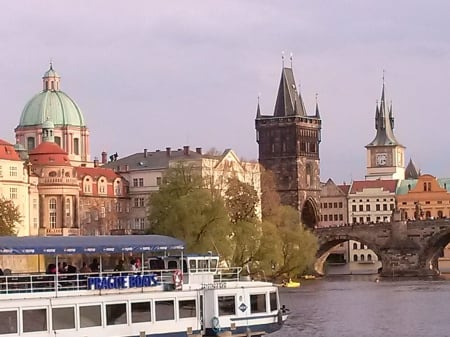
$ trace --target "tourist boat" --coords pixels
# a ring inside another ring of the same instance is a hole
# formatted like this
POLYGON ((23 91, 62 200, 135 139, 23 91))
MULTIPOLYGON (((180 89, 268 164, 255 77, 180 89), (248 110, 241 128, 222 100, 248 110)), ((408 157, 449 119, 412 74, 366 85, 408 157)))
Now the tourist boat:
POLYGON ((14 265, 2 265, 5 275, 0 277, 0 336, 116 337, 149 336, 155 337, 172 336, 215 336, 230 330, 232 335, 261 336, 280 329, 287 316, 287 311, 280 303, 277 287, 267 282, 240 280, 240 268, 219 268, 219 258, 211 254, 203 255, 184 255, 184 243, 174 238, 156 235, 132 235, 128 236, 50 237, 0 237, 0 255, 23 262, 28 259, 36 260, 39 267, 26 273, 14 272, 14 265), (63 261, 69 262, 98 259, 100 271, 89 273, 60 273, 57 269, 54 274, 43 273, 41 269, 49 263, 56 266, 63 261), (134 271, 108 271, 107 260, 117 255, 120 259, 139 258, 142 262, 140 268, 134 271))

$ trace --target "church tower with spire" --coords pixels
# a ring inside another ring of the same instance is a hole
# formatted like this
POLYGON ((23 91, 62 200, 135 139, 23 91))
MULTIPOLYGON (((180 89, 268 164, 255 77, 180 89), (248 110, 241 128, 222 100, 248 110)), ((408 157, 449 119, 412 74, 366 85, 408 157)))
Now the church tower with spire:
POLYGON ((376 105, 375 118, 375 123, 376 135, 373 141, 366 145, 367 153, 367 167, 366 180, 387 179, 398 179, 403 180, 405 177, 405 156, 404 158, 405 147, 398 142, 394 134, 394 119, 392 107, 392 103, 388 106, 386 100, 384 78, 383 83, 380 103, 376 105))
POLYGON ((273 115, 262 115, 258 100, 257 113, 255 122, 257 143, 259 147, 259 163, 267 170, 271 171, 274 175, 277 191, 280 195, 282 204, 290 205, 299 210, 303 224, 312 228, 319 222, 320 169, 319 147, 321 140, 321 122, 317 100, 314 115, 307 115, 303 100, 295 82, 292 67, 288 68, 283 66, 282 73, 273 115))

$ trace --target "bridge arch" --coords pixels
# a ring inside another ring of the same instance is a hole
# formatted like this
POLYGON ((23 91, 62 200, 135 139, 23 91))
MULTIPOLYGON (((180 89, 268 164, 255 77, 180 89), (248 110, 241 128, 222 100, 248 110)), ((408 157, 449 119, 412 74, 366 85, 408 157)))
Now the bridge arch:
POLYGON ((316 259, 315 268, 316 272, 323 275, 324 273, 324 265, 327 258, 331 249, 340 244, 351 240, 356 241, 366 246, 373 251, 378 257, 382 264, 386 263, 387 258, 383 252, 382 248, 375 243, 367 237, 358 235, 350 234, 341 234, 323 236, 319 237, 319 246, 318 250, 316 254, 316 259))
POLYGON ((425 269, 430 269, 436 272, 439 270, 438 265, 438 259, 443 249, 449 244, 450 240, 450 227, 435 234, 428 239, 424 245, 419 255, 419 260, 418 265, 425 269))

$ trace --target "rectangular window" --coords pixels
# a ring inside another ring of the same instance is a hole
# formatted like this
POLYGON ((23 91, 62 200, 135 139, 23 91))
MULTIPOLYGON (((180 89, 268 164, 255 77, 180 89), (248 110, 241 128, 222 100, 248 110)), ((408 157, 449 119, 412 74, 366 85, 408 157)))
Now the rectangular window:
POLYGON ((235 315, 236 314, 235 301, 235 296, 219 296, 218 298, 218 302, 219 316, 231 315, 235 315))
POLYGON ((334 221, 338 221, 338 215, 336 214, 334 214, 334 221))
POLYGON ((380 204, 376 204, 376 211, 380 211, 380 204))
POLYGON ((337 202, 334 202, 334 208, 337 208, 338 207, 337 204, 338 206, 337 202))
POLYGON ((139 207, 139 198, 134 198, 134 206, 135 208, 139 207))
POLYGON ((1 311, 0 314, 0 334, 5 334, 16 333, 18 332, 17 321, 17 311, 1 311))
POLYGON ((137 178, 133 178, 133 187, 137 187, 138 185, 138 179, 137 178))
POLYGON ((355 212, 356 212, 356 205, 352 205, 352 211, 355 212))
POLYGON ((155 317, 156 321, 173 320, 174 320, 174 301, 172 300, 169 300, 165 301, 155 301, 155 317))
POLYGON ((394 210, 395 206, 395 204, 390 204, 390 210, 394 210))
POLYGON ((114 325, 127 324, 127 322, 126 303, 119 303, 115 304, 108 304, 105 306, 106 312, 106 324, 109 325, 114 325))
POLYGON ((27 140, 27 150, 29 150, 29 151, 35 148, 35 138, 33 137, 28 137, 27 140))
POLYGON ((38 227, 38 220, 35 216, 33 219, 33 225, 34 229, 37 229, 38 227))
POLYGON ((328 204, 326 203, 323 204, 324 208, 327 208, 328 204))
POLYGON ((143 198, 139 198, 139 207, 145 207, 145 199, 143 198))
POLYGON ((341 202, 339 202, 339 208, 343 208, 343 203, 341 202))
POLYGON ((363 223, 364 222, 364 218, 363 217, 359 217, 359 223, 363 223))
POLYGON ((359 211, 362 212, 363 210, 363 205, 359 205, 359 211))
POLYGON ((339 221, 343 221, 343 214, 339 214, 339 221))
POLYGON ((265 313, 266 311, 266 298, 265 294, 253 294, 255 295, 250 295, 250 301, 251 313, 265 313))
POLYGON ((387 204, 383 204, 383 211, 387 211, 388 207, 387 209, 387 204))
POLYGON ((352 218, 352 223, 357 223, 357 218, 355 217, 352 218))
POLYGON ((15 187, 11 187, 10 190, 10 199, 14 199, 13 200, 18 198, 18 189, 15 187))
POLYGON ((74 138, 74 153, 75 155, 79 155, 79 140, 78 138, 74 138))
POLYGON ((370 223, 371 219, 370 217, 366 217, 366 222, 369 223, 370 223))
POLYGON ((23 313, 23 332, 29 332, 46 331, 48 330, 47 317, 47 310, 44 308, 40 309, 23 310, 22 315, 23 313))
POLYGON ((35 209, 35 211, 38 207, 37 208, 38 204, 38 201, 35 197, 33 200, 33 209, 35 209))
POLYGON ((144 179, 143 178, 139 178, 139 187, 143 187, 144 185, 144 179))
POLYGON ((367 204, 366 207, 366 211, 370 211, 371 209, 370 204, 367 204))
POLYGON ((101 306, 99 305, 93 305, 91 306, 80 306, 79 310, 80 324, 80 328, 84 328, 98 326, 102 326, 101 315, 101 306))
POLYGON ((179 318, 185 318, 196 317, 196 301, 192 299, 193 300, 180 300, 179 303, 179 318))
POLYGON ((278 310, 277 300, 277 296, 276 292, 270 292, 270 311, 272 312, 278 310))
POLYGON ((15 166, 10 166, 10 176, 13 177, 17 177, 18 175, 17 167, 15 166))
POLYGON ((65 307, 61 308, 52 308, 52 330, 54 330, 75 329, 75 314, 74 307, 65 307))
POLYGON ((132 323, 147 322, 151 322, 151 302, 137 302, 135 303, 131 303, 131 315, 132 323))
POLYGON ((156 181, 157 186, 160 186, 162 182, 162 177, 158 177, 157 176, 156 181))
POLYGON ((328 221, 328 215, 326 214, 322 217, 324 217, 324 221, 328 221))
POLYGON ((61 147, 61 137, 57 136, 54 137, 54 142, 61 147))
POLYGON ((332 202, 328 203, 328 207, 331 208, 332 208, 332 203, 330 203, 332 202))

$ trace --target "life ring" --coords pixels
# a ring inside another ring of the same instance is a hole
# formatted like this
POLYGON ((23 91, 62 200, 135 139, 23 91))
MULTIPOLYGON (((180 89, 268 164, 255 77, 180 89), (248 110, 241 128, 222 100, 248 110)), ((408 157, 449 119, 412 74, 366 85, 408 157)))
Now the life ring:
POLYGON ((215 333, 217 333, 221 331, 220 322, 218 317, 215 316, 211 319, 212 329, 215 333))
POLYGON ((173 276, 173 281, 175 289, 178 290, 182 289, 183 281, 183 275, 181 270, 178 269, 174 271, 173 276))

